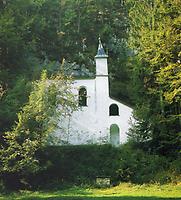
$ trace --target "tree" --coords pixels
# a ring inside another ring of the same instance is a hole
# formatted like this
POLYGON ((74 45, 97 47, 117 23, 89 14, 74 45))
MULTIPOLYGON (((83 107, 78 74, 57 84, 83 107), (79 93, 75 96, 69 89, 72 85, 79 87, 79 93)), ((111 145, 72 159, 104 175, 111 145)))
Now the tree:
POLYGON ((134 50, 134 58, 132 70, 133 75, 134 85, 137 84, 137 87, 133 86, 135 95, 135 99, 137 106, 136 116, 138 120, 136 131, 138 135, 144 135, 144 138, 149 138, 152 150, 157 151, 163 154, 168 154, 174 152, 178 152, 179 140, 179 133, 181 124, 179 120, 180 114, 181 100, 179 95, 181 86, 180 77, 181 70, 180 61, 180 49, 179 45, 180 37, 179 31, 180 27, 180 8, 178 0, 168 0, 164 1, 160 0, 142 1, 136 1, 129 0, 130 6, 129 14, 131 27, 130 34, 130 40, 129 38, 130 45, 134 50))
POLYGON ((18 121, 16 125, 13 130, 5 133, 4 138, 4 144, 1 149, 0 154, 1 172, 15 172, 30 171, 34 171, 38 169, 38 161, 36 158, 36 154, 37 150, 41 149, 48 141, 48 137, 54 130, 60 117, 64 117, 71 114, 71 113, 76 107, 76 101, 74 96, 71 91, 71 80, 61 74, 48 79, 45 71, 43 71, 41 75, 41 80, 33 83, 33 89, 30 94, 28 103, 23 107, 21 112, 18 113, 18 121))

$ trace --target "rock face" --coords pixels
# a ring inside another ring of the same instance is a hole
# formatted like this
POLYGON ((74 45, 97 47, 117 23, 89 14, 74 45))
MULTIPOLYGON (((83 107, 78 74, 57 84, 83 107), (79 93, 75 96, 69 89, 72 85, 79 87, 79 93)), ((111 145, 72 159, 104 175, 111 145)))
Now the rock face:
POLYGON ((74 112, 71 117, 68 117, 59 122, 60 129, 57 129, 55 133, 57 140, 59 144, 71 144, 75 145, 86 144, 99 144, 110 143, 116 146, 127 141, 127 132, 130 126, 130 121, 132 117, 132 108, 129 107, 109 97, 109 89, 108 70, 107 59, 108 57, 105 53, 102 45, 99 39, 99 45, 97 55, 95 56, 96 68, 96 79, 87 79, 75 80, 72 87, 72 92, 76 94, 78 98, 77 99, 80 109, 74 112))

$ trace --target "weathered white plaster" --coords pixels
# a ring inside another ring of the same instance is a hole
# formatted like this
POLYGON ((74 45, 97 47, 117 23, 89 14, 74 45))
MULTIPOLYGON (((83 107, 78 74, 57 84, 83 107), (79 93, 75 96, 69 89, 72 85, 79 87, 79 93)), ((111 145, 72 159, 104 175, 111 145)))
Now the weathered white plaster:
MULTIPOLYGON (((81 87, 85 87, 87 91, 87 106, 82 106, 79 110, 74 112, 71 117, 65 119, 59 122, 59 126, 64 128, 57 129, 56 134, 57 138, 60 138, 62 144, 72 144, 76 145, 81 144, 91 144, 95 143, 99 144, 108 143, 110 142, 110 126, 113 124, 117 124, 120 130, 120 134, 118 144, 125 143, 127 139, 127 132, 130 127, 130 120, 132 117, 132 108, 129 107, 109 97, 109 85, 108 74, 107 59, 107 55, 103 54, 95 56, 96 64, 96 79, 74 80, 72 92, 78 96, 78 92, 81 87), (109 106, 112 104, 117 104, 119 108, 119 116, 109 116, 109 106)), ((102 48, 102 46, 99 45, 99 48, 102 48)))

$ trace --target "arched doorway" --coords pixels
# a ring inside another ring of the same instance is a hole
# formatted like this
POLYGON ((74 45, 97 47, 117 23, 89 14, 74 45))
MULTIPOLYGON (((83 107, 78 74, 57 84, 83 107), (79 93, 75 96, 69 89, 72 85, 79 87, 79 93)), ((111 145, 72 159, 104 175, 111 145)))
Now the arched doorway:
POLYGON ((118 125, 114 124, 113 123, 110 127, 110 143, 114 146, 118 146, 120 143, 120 131, 118 125))

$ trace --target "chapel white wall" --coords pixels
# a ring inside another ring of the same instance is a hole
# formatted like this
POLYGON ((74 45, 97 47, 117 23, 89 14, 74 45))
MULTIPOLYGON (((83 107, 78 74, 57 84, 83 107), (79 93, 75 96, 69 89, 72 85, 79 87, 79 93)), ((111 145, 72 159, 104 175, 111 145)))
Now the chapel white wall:
MULTIPOLYGON (((67 117, 59 122, 59 126, 60 128, 56 130, 55 135, 61 140, 60 144, 64 143, 65 144, 72 144, 76 145, 83 144, 90 144, 94 143, 101 144, 110 142, 110 126, 113 124, 117 124, 120 130, 119 144, 127 142, 127 133, 130 126, 129 122, 132 117, 132 109, 129 107, 109 97, 109 86, 108 73, 107 56, 104 51, 100 39, 99 40, 98 54, 95 56, 96 68, 96 78, 94 79, 75 80, 72 87, 72 92, 78 97, 78 91, 81 87, 85 87, 87 91, 87 106, 82 106, 79 110, 74 112, 71 117, 67 117), (117 104, 119 108, 119 116, 109 116, 109 106, 112 104, 117 104)), ((78 98, 77 99, 78 104, 78 98)))
POLYGON ((60 129, 56 131, 56 135, 64 141, 64 143, 76 145, 83 144, 91 144, 96 143, 98 144, 109 143, 110 137, 110 126, 113 124, 118 124, 120 131, 120 139, 119 144, 127 142, 127 132, 130 126, 129 121, 132 115, 132 109, 129 107, 109 97, 108 82, 108 77, 96 77, 96 79, 80 80, 75 80, 73 86, 73 91, 78 97, 78 91, 80 87, 84 86, 87 90, 87 106, 79 108, 81 109, 74 112, 70 118, 64 119, 64 122, 60 121, 59 126, 64 126, 64 130, 60 130, 60 129), (119 108, 119 116, 109 116, 109 106, 112 104, 117 104, 119 108))

